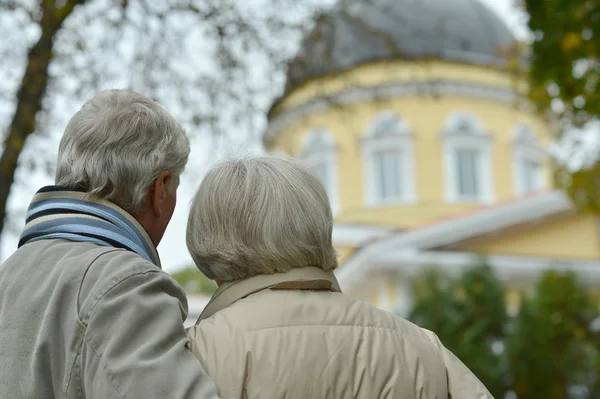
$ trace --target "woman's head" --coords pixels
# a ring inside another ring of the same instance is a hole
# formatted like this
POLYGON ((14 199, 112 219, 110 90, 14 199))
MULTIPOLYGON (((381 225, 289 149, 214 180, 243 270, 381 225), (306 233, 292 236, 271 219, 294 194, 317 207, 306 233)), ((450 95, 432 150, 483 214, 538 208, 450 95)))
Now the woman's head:
POLYGON ((211 169, 202 182, 193 200, 187 228, 187 246, 197 266, 203 274, 214 280, 231 281, 250 277, 255 275, 285 272, 293 268, 311 266, 333 271, 337 266, 336 255, 332 245, 332 216, 326 192, 315 174, 297 162, 273 157, 253 157, 238 160, 222 162, 211 169))

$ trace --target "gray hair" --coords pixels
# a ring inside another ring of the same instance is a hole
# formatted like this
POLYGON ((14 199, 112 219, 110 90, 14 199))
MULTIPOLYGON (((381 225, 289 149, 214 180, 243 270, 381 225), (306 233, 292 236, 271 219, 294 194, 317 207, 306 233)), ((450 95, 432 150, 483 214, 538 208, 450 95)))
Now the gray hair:
POLYGON ((332 245, 332 214, 326 191, 315 174, 304 166, 294 161, 272 157, 252 157, 220 163, 213 167, 204 178, 193 200, 187 226, 187 246, 196 265, 205 276, 213 280, 232 281, 247 278, 255 275, 285 272, 295 268, 310 266, 319 267, 327 271, 337 268, 336 253, 332 245))
POLYGON ((156 102, 132 91, 118 90, 107 90, 99 93, 85 104, 71 119, 66 128, 60 144, 56 175, 56 185, 72 188, 80 188, 90 193, 112 201, 124 208, 134 212, 140 211, 151 185, 162 172, 168 171, 173 175, 170 190, 175 190, 187 162, 190 150, 189 141, 182 126, 156 102))

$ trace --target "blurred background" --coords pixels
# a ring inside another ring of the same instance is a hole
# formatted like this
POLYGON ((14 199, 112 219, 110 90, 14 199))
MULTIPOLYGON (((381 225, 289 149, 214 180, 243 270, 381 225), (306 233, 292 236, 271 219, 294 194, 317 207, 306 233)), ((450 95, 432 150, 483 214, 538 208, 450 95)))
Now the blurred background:
POLYGON ((175 216, 159 248, 164 266, 189 292, 190 323, 194 322, 216 287, 193 267, 185 246, 185 222, 190 200, 208 166, 224 156, 267 153, 300 158, 318 174, 330 197, 336 222, 333 237, 339 256, 338 278, 345 292, 435 331, 446 345, 473 370, 497 398, 600 398, 600 97, 600 1, 594 0, 307 0, 0 0, 0 261, 14 252, 29 200, 41 185, 52 184, 59 139, 68 119, 100 89, 129 88, 155 98, 185 126, 192 141, 192 154, 181 184, 175 216))

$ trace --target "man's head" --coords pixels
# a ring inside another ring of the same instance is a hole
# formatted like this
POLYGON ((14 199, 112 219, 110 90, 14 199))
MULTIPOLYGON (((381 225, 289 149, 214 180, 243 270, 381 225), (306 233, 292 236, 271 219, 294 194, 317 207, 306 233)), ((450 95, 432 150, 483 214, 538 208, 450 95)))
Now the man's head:
POLYGON ((81 188, 87 192, 114 202, 132 214, 146 228, 156 245, 160 241, 174 210, 179 179, 186 165, 190 150, 189 141, 182 126, 157 103, 134 92, 121 90, 107 90, 99 93, 85 104, 71 119, 66 128, 60 144, 55 184, 71 188, 81 188))
POLYGON ((293 268, 312 266, 332 271, 337 265, 336 255, 332 245, 332 216, 327 195, 317 176, 305 167, 293 161, 269 157, 256 157, 221 163, 211 169, 203 180, 193 201, 187 227, 187 246, 198 268, 209 278, 220 281, 233 281, 261 274, 269 274, 289 271, 293 268))

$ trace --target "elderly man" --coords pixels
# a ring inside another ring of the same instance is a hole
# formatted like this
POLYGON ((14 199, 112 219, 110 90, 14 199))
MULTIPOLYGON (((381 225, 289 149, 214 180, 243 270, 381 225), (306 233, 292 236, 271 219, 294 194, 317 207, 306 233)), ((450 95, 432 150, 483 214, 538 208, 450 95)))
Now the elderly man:
POLYGON ((154 101, 129 91, 110 90, 100 93, 88 102, 70 120, 60 144, 55 186, 43 187, 33 198, 17 251, 0 268, 0 398, 205 398, 213 385, 204 375, 200 364, 188 349, 189 342, 182 324, 188 311, 185 292, 162 270, 156 249, 172 216, 176 202, 176 191, 190 151, 189 142, 182 127, 154 101))
POLYGON ((337 267, 336 254, 332 245, 332 217, 326 193, 315 174, 301 165, 287 160, 264 157, 222 163, 211 170, 204 179, 193 202, 188 224, 187 245, 197 266, 206 276, 219 282, 219 287, 194 328, 190 330, 193 352, 198 356, 222 397, 251 399, 266 398, 355 398, 364 399, 387 398, 417 398, 492 399, 490 393, 462 362, 443 346, 434 333, 422 329, 405 320, 343 295, 332 271, 337 267))

